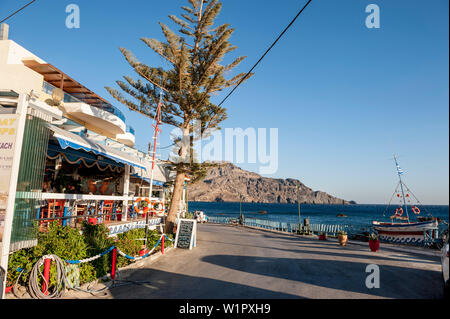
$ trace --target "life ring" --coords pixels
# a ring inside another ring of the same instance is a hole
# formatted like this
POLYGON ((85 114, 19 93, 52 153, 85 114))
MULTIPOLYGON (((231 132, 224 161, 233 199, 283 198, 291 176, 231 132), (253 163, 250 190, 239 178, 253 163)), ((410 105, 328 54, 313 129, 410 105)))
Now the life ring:
POLYGON ((395 214, 397 216, 402 216, 403 212, 403 209, 400 207, 396 209, 395 214))
POLYGON ((158 216, 162 216, 164 213, 164 203, 161 201, 154 201, 152 204, 152 211, 158 216))
POLYGON ((139 198, 135 200, 134 211, 137 213, 141 213, 141 211, 138 206, 141 201, 143 201, 147 202, 147 206, 142 209, 142 212, 145 214, 149 211, 151 202, 148 198, 145 198, 143 199, 139 197, 139 198))
POLYGON ((418 207, 414 206, 411 206, 413 207, 411 208, 415 215, 416 213, 416 215, 420 214, 420 210, 418 207))

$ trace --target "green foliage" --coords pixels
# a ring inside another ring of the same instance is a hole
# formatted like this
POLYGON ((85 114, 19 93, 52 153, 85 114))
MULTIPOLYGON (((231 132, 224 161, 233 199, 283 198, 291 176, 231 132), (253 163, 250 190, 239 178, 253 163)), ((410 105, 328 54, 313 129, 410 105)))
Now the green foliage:
MULTIPOLYGON (((118 234, 116 243, 115 243, 118 248, 125 253, 130 256, 139 256, 139 251, 144 248, 145 229, 135 229, 129 231, 125 233, 118 234)), ((161 235, 157 230, 149 230, 148 235, 147 249, 152 249, 159 239, 161 235)), ((123 267, 133 262, 118 254, 117 263, 118 267, 123 267)), ((168 247, 172 242, 165 240, 164 247, 168 247)), ((171 238, 170 234, 168 238, 171 238)), ((156 249, 160 249, 159 247, 156 249)))
POLYGON ((119 48, 125 59, 138 76, 136 80, 128 75, 115 82, 120 89, 105 87, 112 97, 132 110, 153 119, 156 117, 160 97, 162 98, 160 122, 180 128, 182 132, 181 143, 177 143, 169 159, 171 171, 176 171, 177 177, 183 177, 174 187, 174 196, 177 200, 170 208, 166 224, 167 229, 172 228, 178 209, 178 199, 182 191, 181 183, 184 182, 184 175, 188 174, 192 183, 201 180, 206 174, 208 168, 215 164, 209 163, 197 163, 193 145, 194 135, 206 137, 213 129, 220 129, 220 123, 227 118, 226 108, 212 103, 211 98, 220 91, 237 85, 253 75, 244 72, 228 76, 234 68, 244 60, 245 56, 237 57, 228 64, 222 63, 226 55, 237 48, 230 43, 229 39, 234 31, 227 23, 214 26, 214 22, 222 8, 222 4, 216 0, 189 0, 189 6, 182 6, 181 18, 172 15, 168 17, 180 28, 177 34, 163 23, 159 22, 164 38, 163 42, 152 38, 140 38, 158 57, 163 58, 164 64, 157 66, 150 66, 141 62, 127 49, 119 48), (194 124, 200 124, 197 131, 194 124), (165 94, 160 95, 161 89, 165 94))
MULTIPOLYGON (((54 254, 65 260, 75 260, 82 259, 87 257, 88 246, 83 237, 78 230, 68 227, 60 226, 57 220, 49 225, 48 232, 38 234, 38 245, 32 248, 24 249, 18 251, 12 254, 9 259, 8 270, 8 284, 14 284, 20 273, 16 271, 18 267, 22 268, 26 270, 22 275, 19 283, 24 284, 28 281, 29 273, 36 262, 44 255, 54 254)), ((92 264, 86 263, 80 265, 80 282, 83 283, 91 281, 95 278, 95 272, 92 264)), ((56 267, 51 267, 50 274, 50 285, 56 284, 56 267)))
POLYGON ((375 233, 371 233, 369 236, 369 240, 375 240, 373 241, 379 240, 379 238, 377 234, 375 233))
POLYGON ((348 235, 347 234, 345 231, 341 230, 342 231, 338 231, 337 235, 340 236, 348 235))
MULTIPOLYGON (((136 229, 118 235, 117 241, 113 238, 108 237, 109 232, 107 227, 103 224, 91 225, 85 222, 82 227, 82 232, 76 229, 66 226, 61 226, 58 222, 54 222, 49 225, 48 232, 40 232, 38 238, 38 245, 32 248, 22 249, 11 254, 9 258, 7 284, 11 285, 15 283, 20 274, 18 268, 24 269, 20 277, 19 283, 22 285, 27 285, 30 272, 37 261, 44 255, 54 254, 58 256, 63 260, 78 260, 94 256, 106 250, 114 245, 130 256, 138 256, 143 242, 141 239, 145 237, 145 229, 136 229)), ((80 284, 90 282, 105 275, 111 271, 112 259, 112 254, 109 253, 93 261, 78 265, 80 272, 80 284)), ((149 236, 148 247, 151 249, 159 239, 160 235, 157 230, 149 230, 149 236)), ((50 286, 56 285, 56 267, 52 266, 50 272, 50 286)), ((128 259, 118 255, 117 266, 122 267, 131 263, 128 259)), ((171 241, 165 240, 165 247, 171 246, 171 241)), ((43 265, 40 270, 43 271, 43 265)))
POLYGON ((187 212, 186 211, 185 216, 184 218, 187 219, 195 219, 194 213, 187 212))
MULTIPOLYGON (((84 221, 82 228, 85 242, 87 243, 88 248, 88 256, 93 256, 98 254, 106 250, 115 244, 114 239, 108 236, 109 232, 108 228, 103 224, 92 225, 84 221)), ((94 267, 94 277, 99 278, 107 274, 111 270, 112 260, 112 254, 107 254, 91 262, 94 267)))

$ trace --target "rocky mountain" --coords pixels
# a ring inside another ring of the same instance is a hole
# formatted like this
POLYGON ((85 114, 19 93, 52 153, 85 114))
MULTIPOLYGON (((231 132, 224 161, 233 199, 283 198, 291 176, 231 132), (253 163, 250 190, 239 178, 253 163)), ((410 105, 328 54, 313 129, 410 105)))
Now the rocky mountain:
POLYGON ((330 195, 321 191, 314 191, 296 179, 279 179, 263 177, 255 173, 244 170, 231 163, 226 163, 219 166, 211 168, 203 180, 192 185, 188 185, 188 193, 189 201, 201 201, 212 202, 216 201, 235 202, 239 202, 239 194, 242 194, 242 202, 279 203, 297 203, 297 192, 296 185, 298 184, 300 188, 300 203, 323 204, 355 204, 355 201, 347 201, 330 195))

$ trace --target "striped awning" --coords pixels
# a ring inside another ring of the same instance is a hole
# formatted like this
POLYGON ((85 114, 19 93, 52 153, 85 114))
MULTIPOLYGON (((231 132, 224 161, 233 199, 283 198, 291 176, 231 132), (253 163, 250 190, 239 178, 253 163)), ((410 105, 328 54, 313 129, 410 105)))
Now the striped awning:
POLYGON ((97 155, 101 155, 113 160, 118 163, 122 163, 141 169, 145 171, 147 169, 148 163, 146 163, 142 160, 138 158, 126 153, 104 145, 93 142, 88 139, 84 137, 67 131, 53 125, 49 125, 50 130, 52 131, 54 137, 58 142, 61 148, 64 149, 69 148, 78 150, 80 149, 89 152, 91 152, 97 155))

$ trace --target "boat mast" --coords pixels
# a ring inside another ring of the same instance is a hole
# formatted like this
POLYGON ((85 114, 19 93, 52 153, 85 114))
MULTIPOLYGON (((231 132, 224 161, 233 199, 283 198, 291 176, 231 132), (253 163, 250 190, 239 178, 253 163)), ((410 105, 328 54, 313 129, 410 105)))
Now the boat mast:
POLYGON ((397 170, 397 173, 399 178, 402 195, 404 206, 405 212, 407 216, 409 223, 409 215, 408 213, 406 201, 403 188, 403 183, 401 179, 401 175, 403 172, 400 168, 394 153, 394 158, 397 170))

